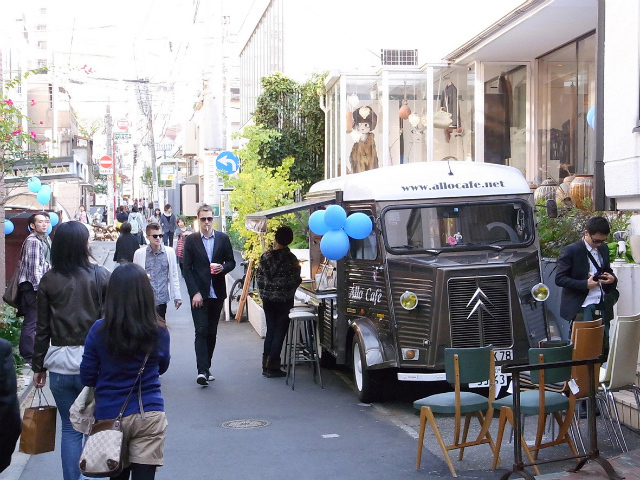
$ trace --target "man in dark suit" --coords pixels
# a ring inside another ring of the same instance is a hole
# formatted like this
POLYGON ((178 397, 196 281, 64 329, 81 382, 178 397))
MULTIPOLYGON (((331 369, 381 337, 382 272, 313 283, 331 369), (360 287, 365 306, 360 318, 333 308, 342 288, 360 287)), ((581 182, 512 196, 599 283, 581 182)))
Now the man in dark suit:
POLYGON ((198 208, 197 213, 200 230, 199 234, 188 235, 185 241, 183 256, 183 273, 191 301, 191 309, 195 330, 195 348, 198 374, 197 383, 202 386, 208 386, 209 381, 213 381, 214 377, 210 373, 211 361, 216 343, 218 323, 226 295, 225 275, 235 268, 235 262, 232 248, 228 235, 222 232, 213 230, 213 209, 208 205, 203 205, 198 208))
POLYGON ((563 288, 561 299, 560 316, 568 321, 587 321, 602 317, 607 327, 613 313, 605 314, 605 307, 604 296, 615 290, 617 279, 610 268, 609 251, 605 241, 610 231, 609 223, 606 218, 598 216, 592 218, 587 221, 582 239, 563 248, 557 263, 556 285, 563 288))
POLYGON ((15 449, 16 442, 21 432, 21 422, 20 409, 17 394, 17 386, 15 365, 11 343, 4 339, 0 339, 0 449, 0 472, 4 471, 11 463, 11 457, 15 449))

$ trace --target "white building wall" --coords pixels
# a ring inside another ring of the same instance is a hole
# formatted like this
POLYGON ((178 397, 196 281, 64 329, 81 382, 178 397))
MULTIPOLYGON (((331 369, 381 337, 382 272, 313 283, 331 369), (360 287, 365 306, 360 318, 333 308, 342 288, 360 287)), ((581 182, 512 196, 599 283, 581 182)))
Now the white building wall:
MULTIPOLYGON (((606 195, 615 198, 619 209, 630 210, 640 210, 640 134, 631 132, 637 123, 639 114, 640 74, 639 56, 640 42, 640 0, 606 1, 604 107, 604 153, 606 188, 606 195)), ((640 228, 635 228, 636 233, 640 233, 640 228)))

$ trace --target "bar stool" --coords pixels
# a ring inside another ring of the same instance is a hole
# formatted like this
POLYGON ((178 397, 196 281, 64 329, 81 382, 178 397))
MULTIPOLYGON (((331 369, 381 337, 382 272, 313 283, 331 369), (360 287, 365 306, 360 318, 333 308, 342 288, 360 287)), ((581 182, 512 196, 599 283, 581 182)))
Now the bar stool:
POLYGON ((316 382, 316 371, 320 382, 321 388, 323 387, 320 370, 316 339, 316 328, 317 314, 313 311, 307 308, 298 308, 290 309, 289 317, 291 320, 285 346, 285 357, 287 360, 287 371, 286 384, 289 385, 289 379, 292 378, 292 389, 295 389, 295 371, 297 362, 305 362, 313 364, 314 372, 314 382, 316 382))

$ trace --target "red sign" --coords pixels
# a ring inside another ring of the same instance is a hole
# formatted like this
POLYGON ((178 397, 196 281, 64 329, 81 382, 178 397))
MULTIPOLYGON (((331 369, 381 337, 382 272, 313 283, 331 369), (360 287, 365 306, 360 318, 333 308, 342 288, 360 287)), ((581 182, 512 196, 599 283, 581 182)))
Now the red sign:
POLYGON ((129 122, 126 118, 122 118, 117 121, 117 127, 122 130, 127 130, 129 126, 129 122))
POLYGON ((101 157, 99 161, 99 164, 101 168, 106 169, 112 169, 113 167, 113 159, 109 156, 104 155, 106 156, 101 157))

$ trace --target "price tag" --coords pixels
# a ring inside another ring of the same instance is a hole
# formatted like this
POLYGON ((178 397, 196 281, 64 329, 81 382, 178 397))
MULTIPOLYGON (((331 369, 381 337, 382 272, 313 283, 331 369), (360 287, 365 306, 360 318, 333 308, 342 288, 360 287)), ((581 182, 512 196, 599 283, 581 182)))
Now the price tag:
POLYGON ((571 379, 568 383, 568 385, 571 391, 574 395, 577 395, 579 392, 580 391, 578 386, 575 380, 573 379, 571 379))

